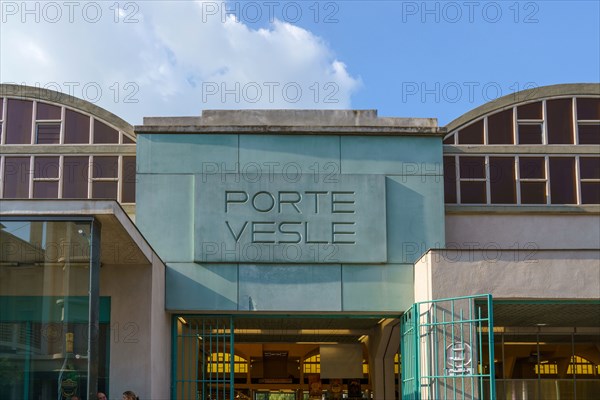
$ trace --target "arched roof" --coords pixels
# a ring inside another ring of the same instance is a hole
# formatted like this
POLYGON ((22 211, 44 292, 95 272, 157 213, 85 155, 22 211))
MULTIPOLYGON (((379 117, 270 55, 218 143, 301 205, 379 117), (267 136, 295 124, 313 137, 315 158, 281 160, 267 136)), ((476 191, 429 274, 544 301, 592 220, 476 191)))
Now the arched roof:
POLYGON ((72 109, 77 110, 90 115, 116 128, 121 131, 135 141, 135 135, 133 126, 121 118, 110 112, 88 101, 60 92, 42 88, 24 85, 8 84, 2 83, 0 86, 0 97, 23 99, 41 101, 58 105, 63 105, 72 109))
POLYGON ((577 84, 560 84, 538 87, 510 94, 484 104, 464 114, 447 124, 446 128, 449 135, 459 128, 486 115, 491 114, 518 105, 554 97, 575 96, 600 96, 600 83, 579 83, 577 84))

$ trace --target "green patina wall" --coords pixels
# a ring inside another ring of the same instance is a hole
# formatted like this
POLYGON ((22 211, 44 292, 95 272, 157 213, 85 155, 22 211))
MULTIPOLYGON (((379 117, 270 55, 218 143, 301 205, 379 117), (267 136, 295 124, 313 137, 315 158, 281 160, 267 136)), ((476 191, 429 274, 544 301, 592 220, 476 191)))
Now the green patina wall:
POLYGON ((427 136, 294 135, 139 133, 137 145, 137 207, 136 224, 166 264, 166 308, 174 310, 341 311, 403 311, 413 303, 413 263, 427 248, 444 246, 444 217, 441 137, 427 136))

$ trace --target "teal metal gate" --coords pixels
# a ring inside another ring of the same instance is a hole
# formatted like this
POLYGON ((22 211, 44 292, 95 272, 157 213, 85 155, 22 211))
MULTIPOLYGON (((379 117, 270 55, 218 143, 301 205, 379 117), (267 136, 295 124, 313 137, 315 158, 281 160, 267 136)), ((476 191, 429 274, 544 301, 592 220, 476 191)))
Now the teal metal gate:
POLYGON ((234 400, 234 328, 233 317, 175 316, 173 320, 172 373, 172 399, 183 400, 195 400, 204 399, 219 400, 234 400))
POLYGON ((434 399, 439 400, 478 399, 495 400, 493 322, 491 295, 476 295, 416 303, 402 316, 401 335, 401 351, 403 363, 402 384, 402 400, 434 399))

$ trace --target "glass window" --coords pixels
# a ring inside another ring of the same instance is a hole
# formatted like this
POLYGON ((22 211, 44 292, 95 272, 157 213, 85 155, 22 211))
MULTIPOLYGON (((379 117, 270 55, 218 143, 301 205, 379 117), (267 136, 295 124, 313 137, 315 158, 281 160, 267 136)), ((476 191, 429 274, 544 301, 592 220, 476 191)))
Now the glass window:
POLYGON ((0 254, 0 333, 0 373, 4 379, 0 380, 0 397, 5 398, 53 399, 62 398, 64 393, 59 393, 60 383, 70 381, 76 394, 85 394, 87 382, 89 308, 90 254, 89 242, 90 222, 50 221, 24 221, 2 220, 0 233, 3 245, 0 254), (14 379, 6 379, 6 372, 14 379))
POLYGON ((600 123, 584 123, 586 124, 580 122, 578 125, 578 133, 579 143, 584 145, 589 144, 600 144, 600 123))
POLYGON ((77 198, 81 199, 88 198, 88 181, 89 159, 87 156, 65 156, 63 163, 63 191, 62 198, 77 198))
POLYGON ((114 144, 118 143, 119 139, 119 135, 118 131, 101 122, 97 120, 94 120, 94 138, 93 142, 97 144, 114 144))
POLYGON ((303 363, 303 373, 320 373, 320 354, 319 354, 311 356, 305 359, 303 363))
POLYGON ((520 120, 526 119, 529 120, 542 120, 542 102, 535 102, 533 103, 526 104, 517 107, 517 118, 520 120))
POLYGON ((580 173, 581 179, 600 179, 600 157, 580 157, 579 162, 580 160, 580 173))
POLYGON ((566 99, 557 99, 546 101, 547 115, 548 144, 573 144, 573 126, 572 103, 571 97, 566 99))
POLYGON ((61 120, 61 107, 45 103, 39 102, 37 103, 36 118, 38 120, 61 120))
POLYGON ((92 198, 99 199, 112 199, 117 200, 117 193, 118 185, 116 181, 94 181, 92 188, 92 198))
POLYGON ((490 201, 494 204, 516 204, 515 163, 514 157, 490 157, 489 159, 490 167, 490 201))
POLYGON ((580 167, 581 193, 581 204, 600 204, 600 157, 579 157, 580 167))
POLYGON ((520 188, 521 204, 547 204, 547 189, 545 163, 545 157, 519 157, 519 166, 520 188))
POLYGON ((38 157, 36 156, 34 160, 34 171, 33 194, 33 198, 58 198, 58 187, 60 171, 60 157, 38 157))
POLYGON ((136 158, 132 156, 124 156, 123 159, 121 177, 122 175, 122 184, 121 203, 135 203, 136 173, 136 158))
POLYGON ((521 199, 521 204, 547 204, 547 199, 546 182, 538 182, 520 181, 521 199))
POLYGON ((514 144, 513 127, 513 108, 494 114, 488 117, 488 144, 514 144))
POLYGON ((129 136, 123 135, 123 144, 135 144, 135 141, 128 137, 129 136))
POLYGON ((36 123, 36 144, 59 144, 60 138, 60 133, 61 123, 36 123))
POLYGON ((460 178, 486 178, 485 169, 485 157, 481 156, 477 157, 472 157, 462 156, 459 158, 460 162, 460 178))
POLYGON ((65 132, 64 143, 69 144, 85 144, 89 143, 89 130, 90 124, 89 117, 80 113, 67 109, 65 113, 65 132))
POLYGON ((545 179, 545 161, 544 157, 519 157, 519 170, 521 179, 545 179))
POLYGON ((33 103, 31 101, 14 99, 8 99, 6 129, 6 144, 31 144, 32 114, 32 107, 33 103))
POLYGON ((549 160, 551 204, 573 204, 577 203, 576 199, 575 178, 575 161, 574 157, 550 157, 549 160))
POLYGON ((600 120, 600 98, 576 98, 577 106, 577 120, 600 120))
POLYGON ((93 159, 92 169, 93 171, 93 178, 118 178, 118 157, 114 156, 94 156, 93 159))
POLYGON ((543 131, 541 123, 518 123, 518 144, 543 144, 543 131))
POLYGON ((484 144, 483 127, 483 119, 465 128, 461 129, 458 133, 458 144, 484 144))
POLYGON ((457 203, 456 186, 456 164, 454 156, 444 156, 443 160, 444 162, 444 183, 445 203, 457 203))
POLYGON ((29 184, 31 175, 30 166, 30 157, 5 157, 4 176, 3 198, 29 198, 29 184))
POLYGON ((60 158, 57 156, 36 156, 34 162, 34 178, 39 179, 58 179, 60 171, 60 158))
POLYGON ((461 203, 466 204, 484 204, 487 202, 486 189, 486 185, 485 181, 462 181, 460 185, 461 191, 461 203))

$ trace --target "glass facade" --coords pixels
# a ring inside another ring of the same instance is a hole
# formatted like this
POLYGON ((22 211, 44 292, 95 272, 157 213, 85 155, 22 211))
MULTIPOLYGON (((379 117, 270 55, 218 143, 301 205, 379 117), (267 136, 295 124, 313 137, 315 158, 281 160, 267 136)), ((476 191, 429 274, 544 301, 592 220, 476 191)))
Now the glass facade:
POLYGON ((109 303, 104 299, 102 317, 99 319, 97 250, 99 232, 97 224, 90 218, 75 220, 42 220, 8 219, 2 218, 0 228, 0 399, 66 399, 73 395, 78 395, 88 399, 88 383, 93 386, 100 375, 100 384, 107 385, 107 328, 109 303))

